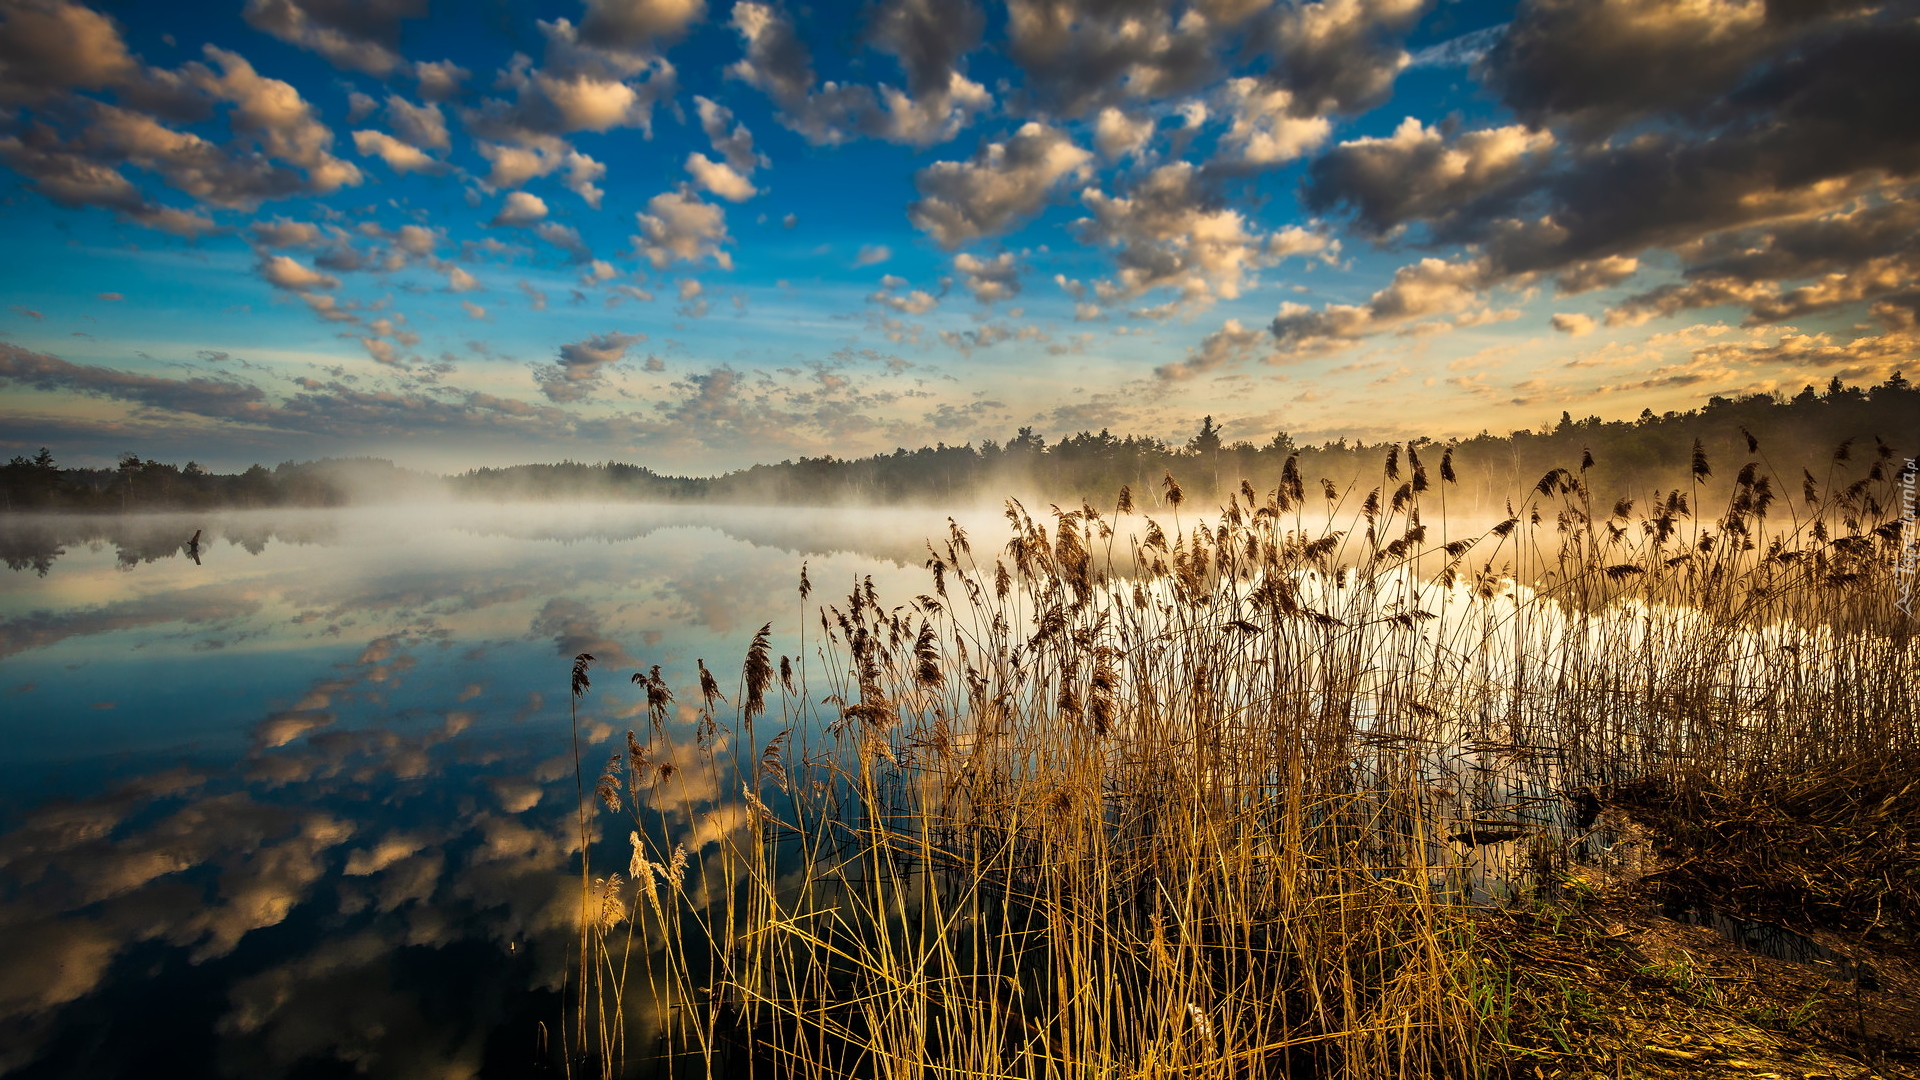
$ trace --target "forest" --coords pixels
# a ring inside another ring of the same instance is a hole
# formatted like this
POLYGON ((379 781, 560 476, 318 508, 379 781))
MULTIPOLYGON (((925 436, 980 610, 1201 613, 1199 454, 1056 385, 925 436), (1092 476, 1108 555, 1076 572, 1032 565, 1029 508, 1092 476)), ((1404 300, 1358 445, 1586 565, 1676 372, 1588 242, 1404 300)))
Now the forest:
MULTIPOLYGON (((127 452, 113 469, 61 468, 50 449, 0 465, 0 511, 120 512, 138 510, 341 505, 433 496, 470 500, 592 500, 807 505, 949 505, 1013 494, 1065 503, 1110 501, 1123 485, 1144 505, 1154 505, 1170 473, 1193 495, 1208 500, 1248 482, 1263 489, 1277 485, 1290 467, 1307 482, 1344 492, 1374 473, 1390 445, 1346 441, 1298 446, 1285 430, 1263 443, 1225 441, 1210 415, 1183 445, 1148 436, 1079 432, 1051 442, 1028 426, 1004 442, 925 447, 860 458, 816 457, 762 464, 710 477, 669 476, 639 464, 565 462, 476 469, 440 479, 373 458, 327 459, 218 475, 192 462, 180 467, 127 452)), ((1660 490, 1696 487, 1703 496, 1720 497, 1733 477, 1694 472, 1696 449, 1712 461, 1743 452, 1750 436, 1763 442, 1768 471, 1786 480, 1825 466, 1842 442, 1876 442, 1911 457, 1920 441, 1920 391, 1898 371, 1877 386, 1848 386, 1835 376, 1822 393, 1809 385, 1795 395, 1714 396, 1697 409, 1612 421, 1563 413, 1554 425, 1444 442, 1414 435, 1404 444, 1411 468, 1425 462, 1452 481, 1451 508, 1468 513, 1500 511, 1509 492, 1526 487, 1544 472, 1590 459, 1589 486, 1606 499, 1647 497, 1660 490)))

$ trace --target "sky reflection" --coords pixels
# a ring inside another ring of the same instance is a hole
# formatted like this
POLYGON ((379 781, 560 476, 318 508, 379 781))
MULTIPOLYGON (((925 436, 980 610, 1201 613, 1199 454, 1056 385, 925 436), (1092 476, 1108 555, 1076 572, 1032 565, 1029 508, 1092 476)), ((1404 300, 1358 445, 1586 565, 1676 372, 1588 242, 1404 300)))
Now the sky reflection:
POLYGON ((0 732, 9 748, 0 778, 0 1071, 23 1076, 156 1074, 286 1075, 324 1060, 374 1076, 468 1076, 531 1065, 537 1020, 553 1021, 572 917, 573 781, 566 706, 569 659, 584 650, 601 659, 580 717, 589 768, 646 716, 629 671, 660 664, 682 702, 698 699, 696 658, 730 684, 752 631, 771 620, 776 652, 797 653, 800 563, 827 596, 870 574, 884 595, 917 591, 925 537, 945 532, 942 514, 638 507, 485 508, 404 513, 351 510, 4 522, 11 573, 0 579, 0 732), (198 565, 183 550, 195 528, 203 531, 198 565))

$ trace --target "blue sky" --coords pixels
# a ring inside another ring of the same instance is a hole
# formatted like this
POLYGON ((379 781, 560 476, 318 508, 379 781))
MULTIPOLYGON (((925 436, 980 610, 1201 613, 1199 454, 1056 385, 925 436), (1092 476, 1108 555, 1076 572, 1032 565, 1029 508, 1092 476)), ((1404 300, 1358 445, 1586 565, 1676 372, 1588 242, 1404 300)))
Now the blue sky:
POLYGON ((50 446, 65 463, 104 463, 123 452, 230 467, 323 455, 372 454, 439 471, 573 456, 697 474, 788 457, 1005 438, 1025 424, 1054 439, 1087 428, 1183 439, 1208 413, 1235 439, 1445 437, 1537 425, 1567 410, 1611 417, 1914 367, 1920 124, 1913 15, 1868 1, 1800 12, 1754 0, 1162 2, 876 0, 846 5, 679 0, 255 0, 173 5, 0 0, 0 454, 50 446))

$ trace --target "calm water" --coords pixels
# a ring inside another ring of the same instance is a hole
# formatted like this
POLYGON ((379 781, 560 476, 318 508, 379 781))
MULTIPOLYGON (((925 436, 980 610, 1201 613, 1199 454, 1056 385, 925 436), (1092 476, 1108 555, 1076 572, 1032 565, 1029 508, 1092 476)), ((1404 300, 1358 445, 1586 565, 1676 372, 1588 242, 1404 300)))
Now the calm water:
MULTIPOLYGON (((630 672, 661 664, 683 702, 698 700, 695 658, 704 658, 731 694, 749 637, 771 619, 776 652, 796 653, 803 560, 823 601, 871 574, 881 595, 903 600, 925 589, 925 537, 945 534, 945 515, 927 512, 544 506, 223 513, 114 519, 0 519, 0 730, 0 1072, 11 1076, 512 1076, 537 1074, 539 1023, 552 1027, 577 894, 567 688, 570 659, 583 650, 599 657, 581 718, 589 769, 645 717, 630 672), (184 543, 201 529, 197 564, 184 543)), ((1004 535, 986 514, 977 516, 976 536, 1004 535)))

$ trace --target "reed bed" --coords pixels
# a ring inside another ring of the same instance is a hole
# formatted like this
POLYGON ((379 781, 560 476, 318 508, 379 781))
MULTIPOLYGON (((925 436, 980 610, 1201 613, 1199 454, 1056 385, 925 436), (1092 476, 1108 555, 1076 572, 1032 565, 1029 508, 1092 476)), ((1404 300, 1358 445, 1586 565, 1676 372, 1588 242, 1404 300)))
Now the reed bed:
MULTIPOLYGON (((819 606, 803 568, 801 655, 775 657, 763 627, 728 698, 705 664, 690 726, 658 670, 631 676, 647 695, 649 724, 602 768, 581 842, 626 832, 624 873, 582 877, 581 943, 567 1034, 571 1066, 591 1072, 830 1077, 1468 1077, 1502 1075, 1516 1058, 1511 976, 1480 939, 1481 913, 1550 898, 1572 861, 1606 859, 1595 815, 1619 792, 1658 786, 1669 806, 1784 780, 1809 788, 1917 753, 1913 635, 1890 580, 1903 534, 1885 447, 1786 485, 1751 447, 1730 503, 1709 517, 1685 489, 1633 504, 1596 505, 1582 468, 1554 469, 1487 528, 1451 532, 1445 511, 1452 463, 1393 452, 1369 492, 1308 485, 1290 460, 1280 486, 1264 493, 1245 483, 1214 516, 1193 516, 1170 475, 1150 516, 1123 490, 1114 509, 1008 506, 1009 541, 987 551, 956 526, 928 549, 926 593, 883 598, 869 580, 819 606)), ((586 656, 575 669, 575 698, 589 691, 586 656)))

